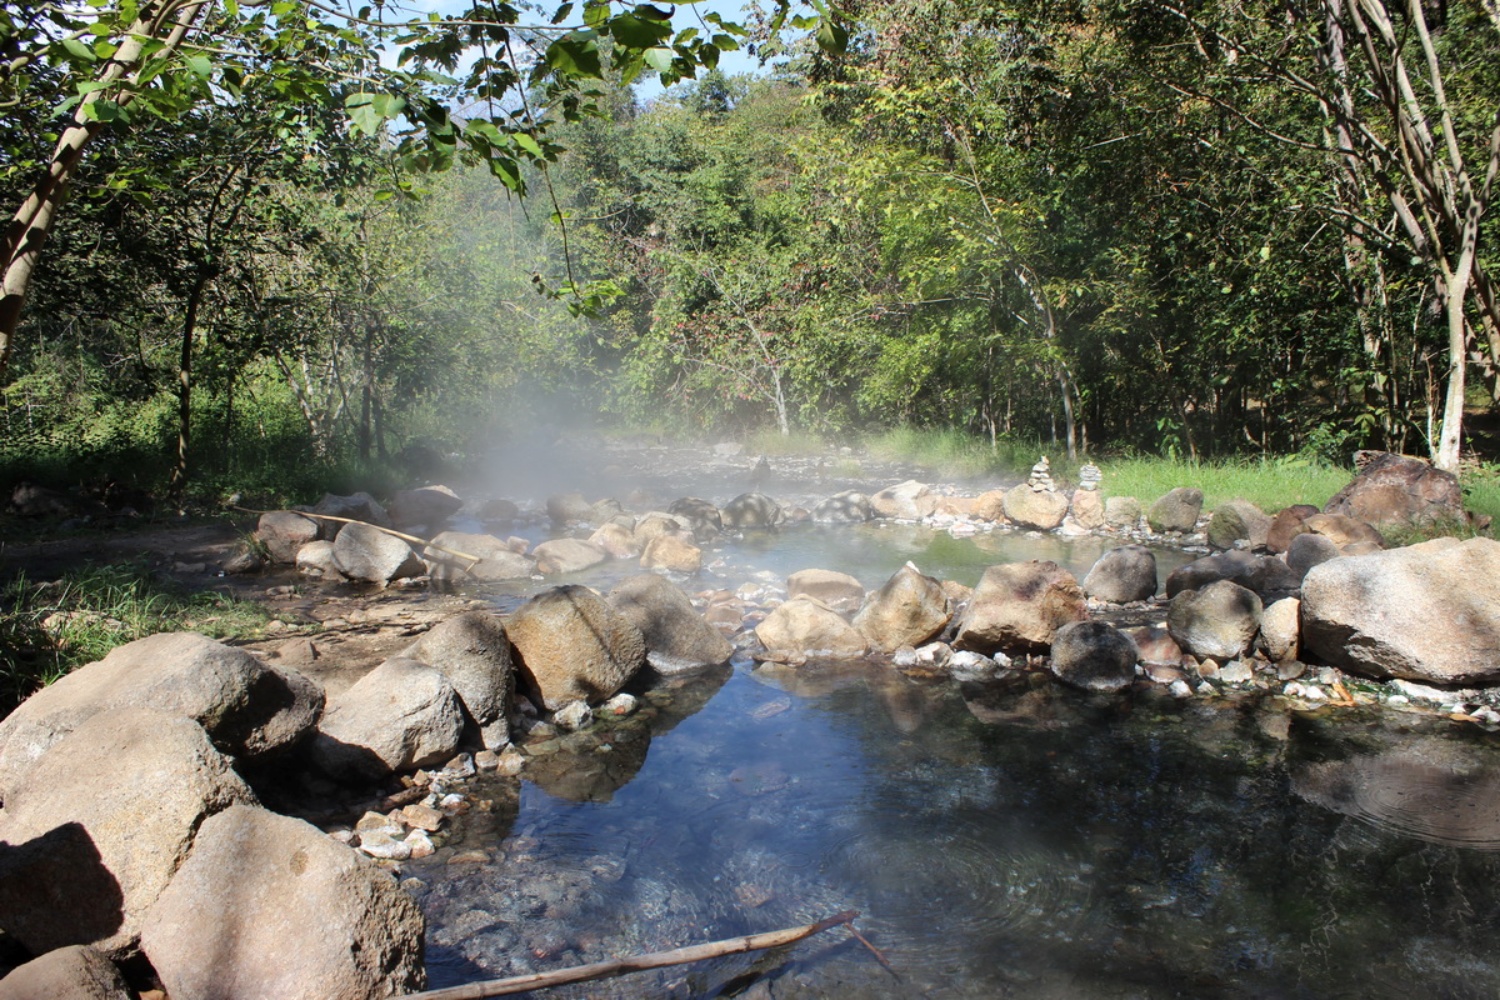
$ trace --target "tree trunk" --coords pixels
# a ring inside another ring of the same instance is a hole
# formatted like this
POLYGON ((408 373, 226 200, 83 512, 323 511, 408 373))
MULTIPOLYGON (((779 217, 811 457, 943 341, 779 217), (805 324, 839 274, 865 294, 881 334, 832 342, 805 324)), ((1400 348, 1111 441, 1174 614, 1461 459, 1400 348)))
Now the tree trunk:
POLYGON ((189 474, 189 451, 191 432, 191 405, 193 345, 197 316, 203 293, 210 279, 206 269, 196 278, 187 300, 182 331, 177 381, 178 409, 178 436, 176 462, 169 486, 169 496, 180 497, 186 485, 189 474))

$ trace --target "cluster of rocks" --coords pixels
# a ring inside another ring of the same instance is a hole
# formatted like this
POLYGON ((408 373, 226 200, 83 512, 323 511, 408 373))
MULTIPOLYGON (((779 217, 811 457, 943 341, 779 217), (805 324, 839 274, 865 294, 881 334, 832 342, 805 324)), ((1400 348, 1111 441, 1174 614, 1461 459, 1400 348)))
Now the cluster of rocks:
MULTIPOLYGON (((620 689, 648 664, 659 674, 682 674, 725 663, 734 647, 694 609, 690 597, 660 575, 630 577, 606 595, 573 585, 541 592, 505 620, 477 611, 449 618, 332 698, 302 674, 192 633, 157 635, 123 646, 32 696, 0 724, 0 928, 39 960, 12 973, 19 984, 47 975, 99 976, 115 962, 142 956, 171 996, 373 997, 413 992, 424 983, 422 917, 407 894, 371 859, 400 860, 430 854, 445 818, 468 807, 453 786, 482 769, 516 772, 520 760, 508 737, 587 727, 596 715, 628 715, 637 702, 620 689), (305 821, 271 811, 263 804, 271 774, 276 782, 375 787, 399 774, 405 787, 334 838, 305 821)), ((55 995, 73 995, 83 988, 72 982, 55 995)))

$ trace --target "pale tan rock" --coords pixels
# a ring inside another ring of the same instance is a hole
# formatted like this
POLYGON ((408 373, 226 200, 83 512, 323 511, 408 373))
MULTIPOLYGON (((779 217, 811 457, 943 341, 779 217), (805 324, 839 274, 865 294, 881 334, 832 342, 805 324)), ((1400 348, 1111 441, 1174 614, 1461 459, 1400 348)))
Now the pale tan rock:
POLYGON ((816 599, 841 614, 853 613, 863 605, 866 595, 863 585, 853 576, 841 572, 812 568, 797 571, 787 578, 787 597, 807 596, 816 599))
POLYGON ((543 591, 518 609, 506 623, 506 630, 520 659, 521 678, 546 709, 554 711, 574 699, 597 703, 615 695, 645 662, 645 642, 639 630, 591 589, 572 584, 543 591))
POLYGON ((867 643, 862 634, 829 607, 812 598, 801 597, 784 602, 756 626, 755 633, 767 650, 773 653, 791 653, 830 658, 862 656, 867 650, 867 643))
POLYGON ((874 649, 889 653, 903 646, 920 646, 940 634, 950 619, 950 610, 941 583, 935 579, 924 575, 909 563, 894 574, 882 587, 870 596, 853 620, 852 625, 867 638, 874 649))
POLYGON ((640 564, 643 569, 659 569, 691 575, 700 572, 702 564, 702 551, 694 542, 691 534, 686 532, 660 533, 648 542, 642 555, 640 564))
POLYGON ((1048 648, 1057 629, 1069 622, 1087 620, 1087 607, 1084 594, 1072 574, 1050 560, 991 566, 985 572, 958 626, 955 648, 986 653, 1043 651, 1048 648))

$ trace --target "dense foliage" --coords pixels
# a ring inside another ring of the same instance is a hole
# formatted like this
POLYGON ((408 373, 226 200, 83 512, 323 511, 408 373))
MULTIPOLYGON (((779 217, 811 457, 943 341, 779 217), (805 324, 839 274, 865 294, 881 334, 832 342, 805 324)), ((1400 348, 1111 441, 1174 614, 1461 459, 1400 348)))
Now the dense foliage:
POLYGON ((584 4, 585 26, 567 25, 571 4, 528 33, 516 7, 484 5, 393 42, 370 18, 287 1, 270 7, 174 5, 210 27, 131 90, 96 86, 137 7, 98 5, 99 20, 38 5, 6 15, 0 177, 19 204, 71 127, 95 129, 35 269, 4 381, 1 463, 9 475, 234 489, 279 469, 284 490, 339 463, 477 450, 520 424, 606 413, 615 421, 730 433, 765 427, 835 436, 894 425, 957 427, 978 434, 1053 439, 1060 451, 1114 446, 1185 457, 1298 451, 1340 457, 1357 445, 1423 452, 1456 463, 1463 405, 1495 393, 1500 344, 1495 218, 1486 215, 1500 158, 1500 13, 1491 1, 1293 0, 1273 6, 1163 0, 896 0, 819 5, 811 38, 757 37, 775 68, 754 77, 726 77, 711 68, 742 36, 730 22, 694 11, 584 4), (630 83, 650 72, 695 79, 642 102, 630 83), (405 45, 401 70, 383 69, 380 45, 405 45))

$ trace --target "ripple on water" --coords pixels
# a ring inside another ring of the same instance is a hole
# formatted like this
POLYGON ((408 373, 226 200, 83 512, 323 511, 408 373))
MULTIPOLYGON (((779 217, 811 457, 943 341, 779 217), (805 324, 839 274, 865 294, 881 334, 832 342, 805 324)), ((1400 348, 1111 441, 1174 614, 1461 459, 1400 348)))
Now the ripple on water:
POLYGON ((1306 765, 1294 775, 1294 789, 1302 798, 1360 820, 1384 831, 1437 844, 1482 851, 1500 851, 1500 771, 1467 767, 1437 761, 1411 758, 1409 749, 1397 752, 1355 757, 1346 760, 1306 765))

